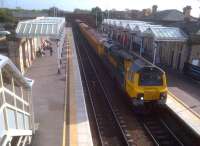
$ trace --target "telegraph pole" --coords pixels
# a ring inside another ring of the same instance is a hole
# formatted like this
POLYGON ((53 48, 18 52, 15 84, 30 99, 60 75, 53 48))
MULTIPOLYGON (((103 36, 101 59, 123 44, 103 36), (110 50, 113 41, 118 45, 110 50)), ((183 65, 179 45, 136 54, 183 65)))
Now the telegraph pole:
POLYGON ((96 27, 97 25, 97 9, 96 11, 96 27))

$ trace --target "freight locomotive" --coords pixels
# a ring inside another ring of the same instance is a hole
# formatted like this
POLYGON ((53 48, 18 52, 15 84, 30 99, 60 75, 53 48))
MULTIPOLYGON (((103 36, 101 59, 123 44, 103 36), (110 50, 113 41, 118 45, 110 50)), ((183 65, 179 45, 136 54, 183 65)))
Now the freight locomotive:
POLYGON ((118 84, 122 90, 126 93, 128 98, 132 103, 132 104, 137 106, 139 105, 143 105, 146 103, 155 103, 163 106, 166 102, 167 96, 167 89, 166 76, 164 71, 158 67, 154 65, 142 57, 133 52, 123 49, 121 45, 117 42, 109 39, 105 37, 100 33, 99 33, 84 23, 80 21, 76 21, 78 24, 80 30, 83 35, 107 67, 112 77, 115 78, 118 84))

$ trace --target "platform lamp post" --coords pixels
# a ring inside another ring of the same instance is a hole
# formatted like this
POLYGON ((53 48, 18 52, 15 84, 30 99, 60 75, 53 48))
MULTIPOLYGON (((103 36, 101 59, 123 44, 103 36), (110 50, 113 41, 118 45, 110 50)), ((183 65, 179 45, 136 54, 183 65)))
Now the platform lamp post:
POLYGON ((133 45, 133 33, 130 33, 130 44, 129 51, 132 51, 133 45))
POLYGON ((156 42, 153 43, 154 49, 153 60, 153 64, 157 63, 156 62, 156 58, 157 48, 158 46, 156 42))
POLYGON ((140 40, 140 56, 142 56, 143 50, 143 37, 141 35, 140 40))
POLYGON ((57 73, 60 74, 61 72, 61 55, 59 43, 59 39, 56 39, 57 55, 57 59, 58 71, 57 73))
POLYGON ((61 72, 62 58, 63 45, 64 41, 64 34, 66 33, 62 32, 60 35, 60 39, 57 39, 56 43, 57 41, 57 50, 58 60, 57 58, 58 62, 57 60, 58 66, 58 74, 62 73, 61 72))
POLYGON ((97 26, 97 20, 98 22, 97 15, 97 9, 96 12, 96 28, 97 26))

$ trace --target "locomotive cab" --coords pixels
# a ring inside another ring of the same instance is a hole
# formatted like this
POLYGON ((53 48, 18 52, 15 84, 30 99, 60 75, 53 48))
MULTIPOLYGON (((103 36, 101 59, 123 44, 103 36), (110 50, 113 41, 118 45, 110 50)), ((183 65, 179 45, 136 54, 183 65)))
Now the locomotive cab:
POLYGON ((138 105, 143 104, 149 102, 153 103, 164 104, 166 103, 167 95, 167 90, 166 77, 164 71, 154 66, 150 66, 144 63, 143 61, 139 60, 135 60, 133 64, 127 68, 126 85, 125 83, 126 89, 126 91, 131 99, 131 100, 134 105, 138 105))

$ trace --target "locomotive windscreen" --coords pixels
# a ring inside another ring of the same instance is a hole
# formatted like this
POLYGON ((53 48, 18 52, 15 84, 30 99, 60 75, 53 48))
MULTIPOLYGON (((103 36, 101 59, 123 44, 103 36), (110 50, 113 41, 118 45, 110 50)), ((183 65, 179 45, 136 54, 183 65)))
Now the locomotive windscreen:
POLYGON ((155 68, 147 67, 149 68, 144 68, 140 71, 139 80, 139 86, 162 86, 163 84, 163 80, 162 75, 163 73, 159 70, 155 68))

